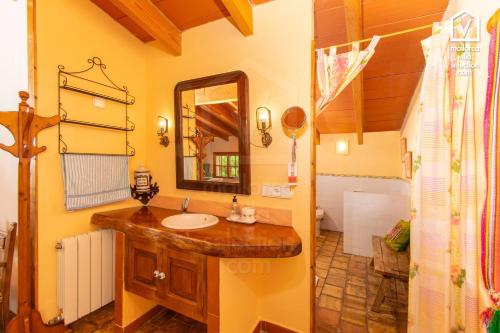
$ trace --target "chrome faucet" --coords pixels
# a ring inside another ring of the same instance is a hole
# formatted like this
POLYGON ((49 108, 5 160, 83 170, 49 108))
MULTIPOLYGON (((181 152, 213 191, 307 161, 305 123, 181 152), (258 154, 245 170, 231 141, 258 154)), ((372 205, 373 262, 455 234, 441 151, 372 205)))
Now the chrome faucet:
POLYGON ((181 209, 183 213, 187 213, 188 208, 190 200, 190 199, 191 198, 188 197, 184 198, 184 199, 182 203, 181 209))

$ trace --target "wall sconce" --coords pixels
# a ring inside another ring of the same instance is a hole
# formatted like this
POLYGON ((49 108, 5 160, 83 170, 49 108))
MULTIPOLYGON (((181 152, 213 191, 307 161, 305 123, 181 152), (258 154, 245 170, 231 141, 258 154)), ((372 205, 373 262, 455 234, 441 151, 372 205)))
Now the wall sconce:
POLYGON ((166 148, 169 144, 169 139, 167 135, 168 131, 168 119, 164 117, 160 116, 158 118, 158 129, 157 133, 160 138, 160 144, 166 148))
POLYGON ((272 138, 270 134, 267 132, 271 129, 272 125, 271 116, 271 112, 269 108, 265 107, 258 107, 256 111, 257 127, 260 132, 261 132, 262 138, 262 142, 263 146, 267 148, 272 142, 272 138))
POLYGON ((336 154, 339 155, 348 155, 349 153, 349 142, 346 140, 338 140, 340 141, 336 141, 336 154))

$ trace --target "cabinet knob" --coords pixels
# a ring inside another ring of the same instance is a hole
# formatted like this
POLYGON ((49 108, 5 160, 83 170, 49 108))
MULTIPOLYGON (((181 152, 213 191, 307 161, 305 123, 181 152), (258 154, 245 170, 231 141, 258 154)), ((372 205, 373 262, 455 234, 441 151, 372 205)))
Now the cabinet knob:
POLYGON ((153 273, 153 274, 155 278, 159 278, 160 274, 161 273, 157 270, 156 269, 153 273))
POLYGON ((165 279, 166 275, 164 272, 160 272, 158 276, 159 279, 161 280, 165 279))

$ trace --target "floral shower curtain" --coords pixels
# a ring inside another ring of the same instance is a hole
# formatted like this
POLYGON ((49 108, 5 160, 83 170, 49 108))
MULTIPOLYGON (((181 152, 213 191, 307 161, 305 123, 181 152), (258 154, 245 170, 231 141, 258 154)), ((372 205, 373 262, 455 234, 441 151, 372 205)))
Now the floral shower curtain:
POLYGON ((478 226, 476 186, 476 153, 474 127, 474 110, 472 72, 458 70, 457 65, 464 52, 452 50, 451 46, 461 46, 450 42, 449 22, 434 24, 432 36, 422 42, 426 63, 422 81, 416 151, 414 151, 412 193, 411 253, 408 328, 411 333, 479 332, 479 281, 478 226))
POLYGON ((500 333, 500 207, 499 203, 500 193, 500 161, 498 133, 500 122, 498 118, 500 111, 500 19, 500 10, 499 8, 487 24, 491 27, 491 39, 490 39, 488 76, 484 122, 484 134, 486 177, 487 188, 481 223, 481 251, 482 273, 484 284, 489 293, 491 304, 482 314, 482 320, 490 333, 500 333))
POLYGON ((322 48, 318 50, 317 58, 317 81, 320 92, 320 96, 315 104, 318 116, 361 71, 366 65, 375 52, 375 48, 381 38, 378 36, 374 36, 366 50, 359 51, 360 43, 355 41, 352 45, 352 51, 340 54, 336 54, 336 47, 331 47, 327 55, 322 48))

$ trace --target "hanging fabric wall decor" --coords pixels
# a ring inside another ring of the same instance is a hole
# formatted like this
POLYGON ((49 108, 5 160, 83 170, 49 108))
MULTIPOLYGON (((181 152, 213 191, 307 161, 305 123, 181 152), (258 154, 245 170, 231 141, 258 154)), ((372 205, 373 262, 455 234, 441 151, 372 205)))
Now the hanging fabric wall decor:
POLYGON ((500 333, 500 205, 500 155, 498 151, 499 146, 498 142, 500 125, 499 115, 500 109, 500 12, 499 9, 488 22, 488 30, 491 35, 489 54, 488 78, 484 122, 484 134, 485 156, 487 190, 481 224, 481 255, 482 273, 485 286, 488 290, 492 304, 493 305, 482 313, 482 320, 487 328, 488 333, 500 333))
POLYGON ((320 96, 316 102, 317 116, 321 113, 359 73, 366 65, 375 52, 375 48, 381 37, 375 35, 366 49, 362 51, 359 50, 360 43, 356 42, 352 44, 352 51, 340 54, 336 54, 336 47, 331 47, 327 55, 322 48, 317 51, 317 81, 320 92, 320 96))

